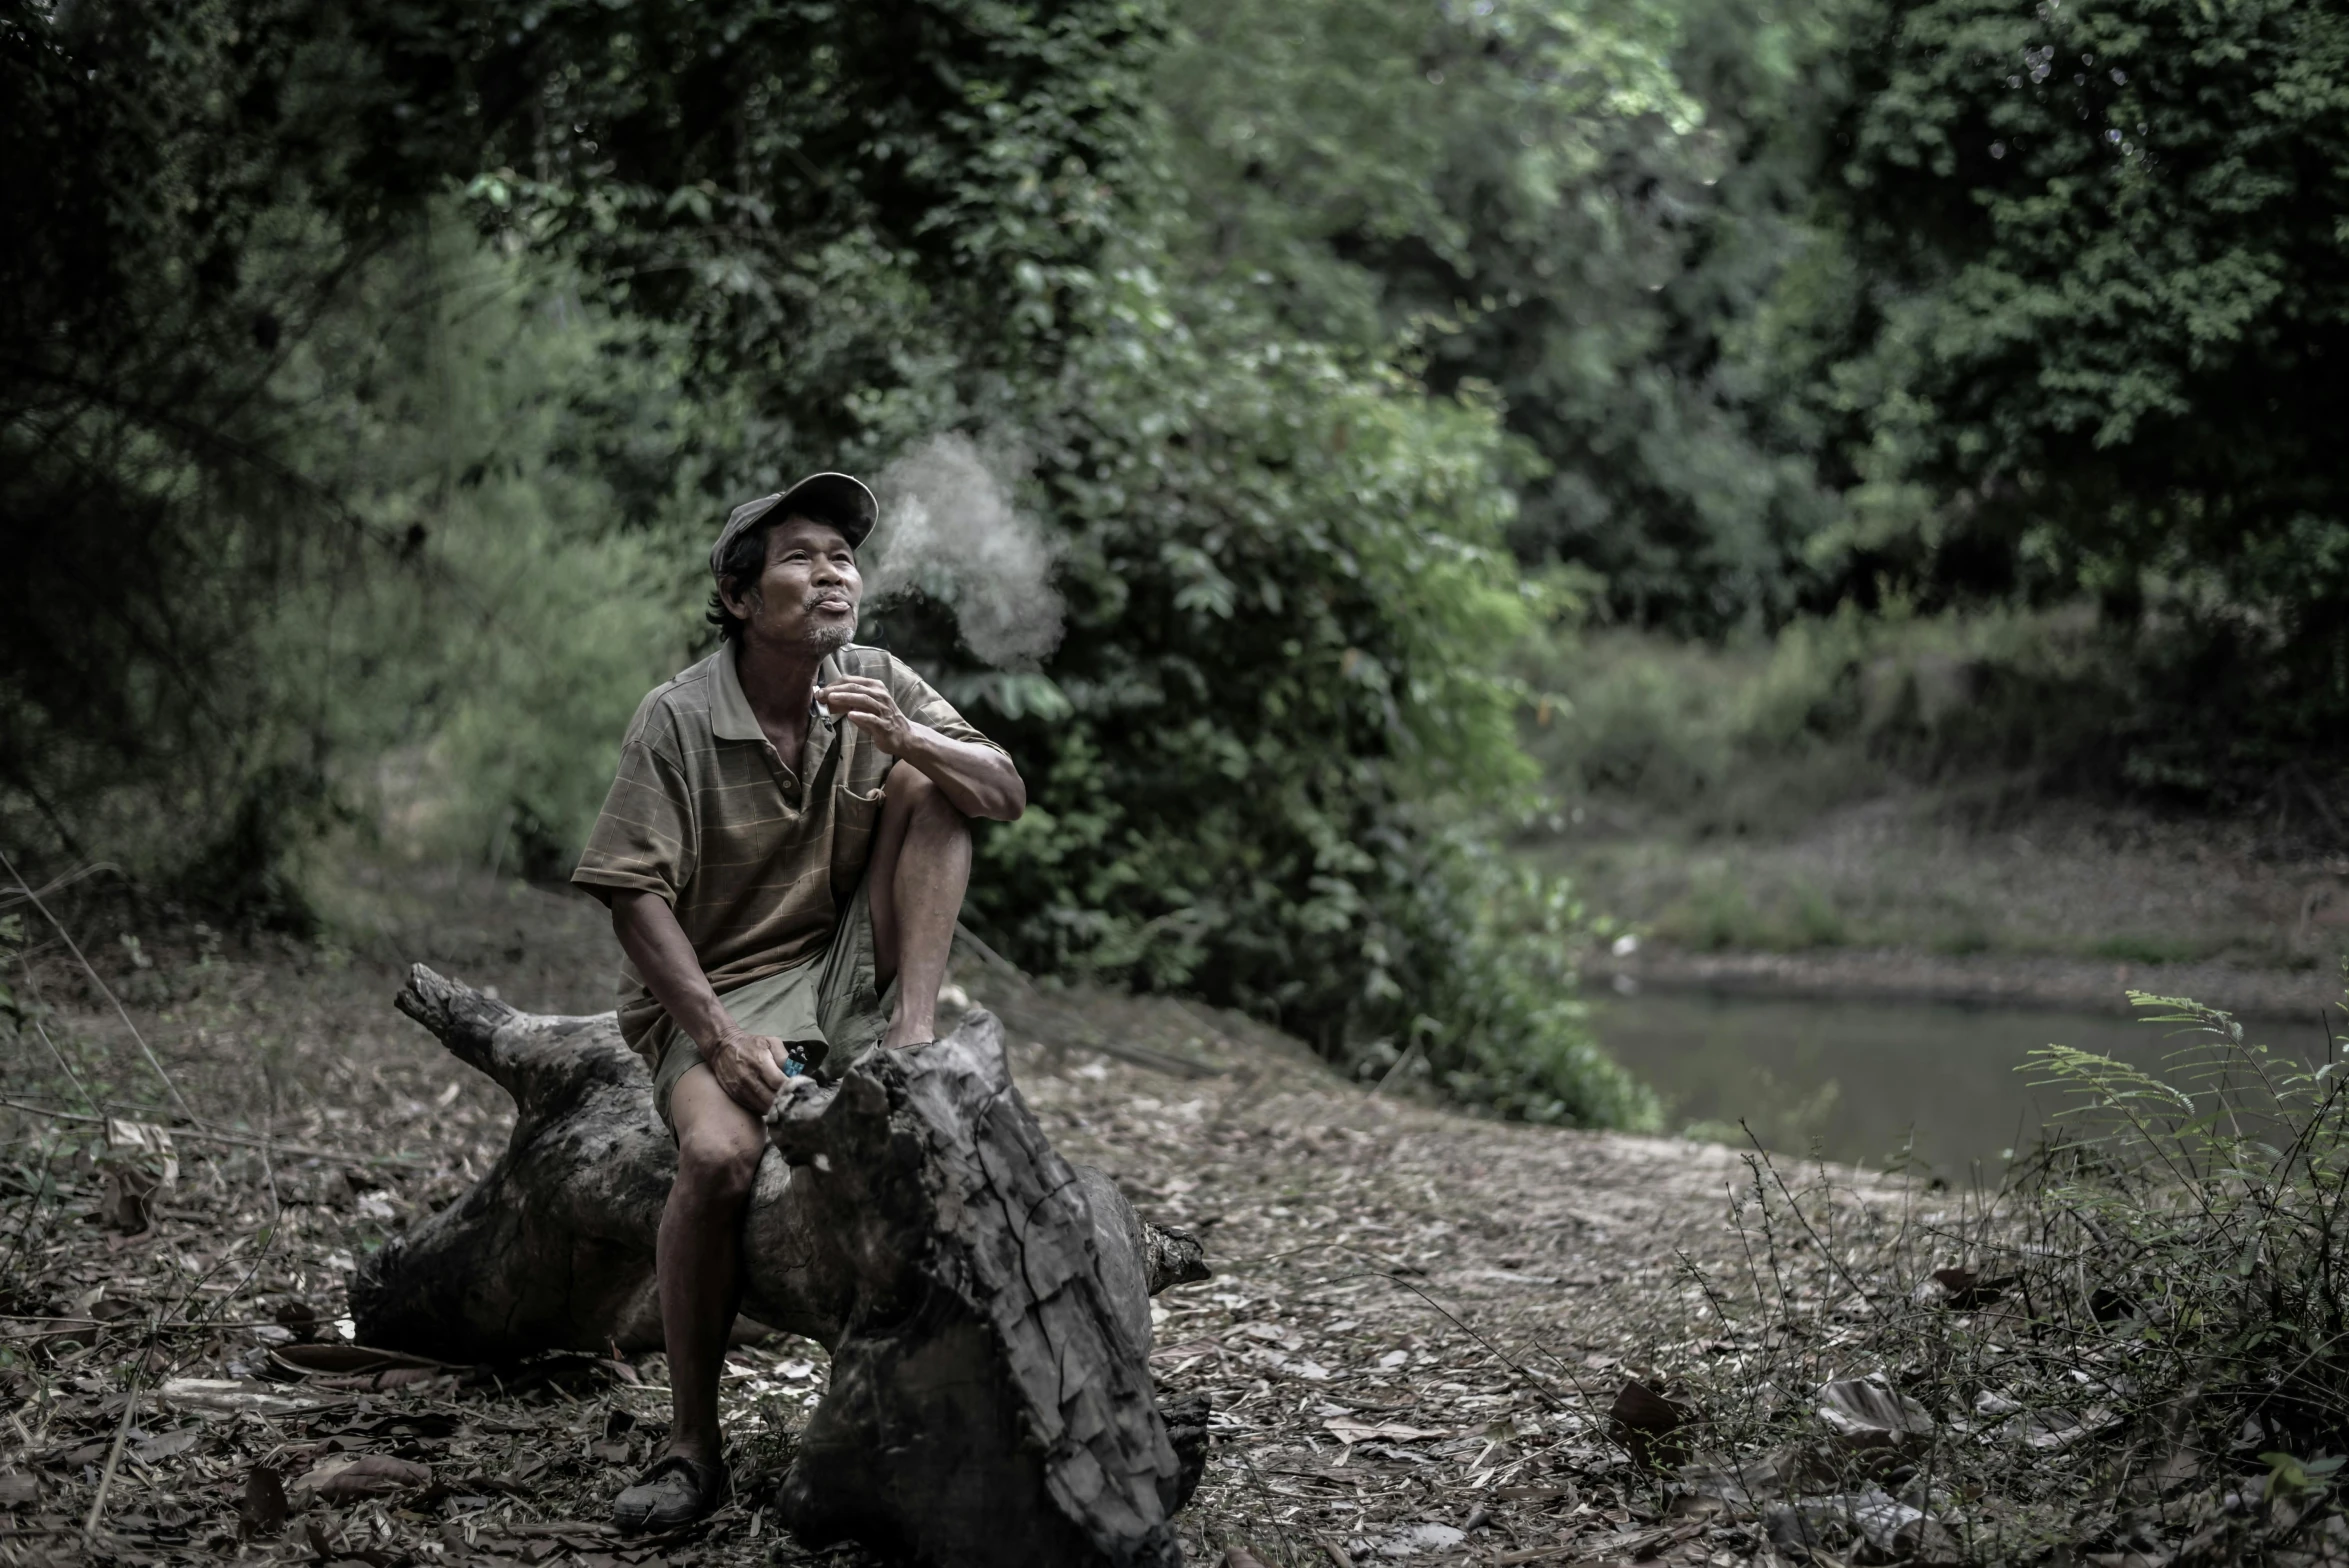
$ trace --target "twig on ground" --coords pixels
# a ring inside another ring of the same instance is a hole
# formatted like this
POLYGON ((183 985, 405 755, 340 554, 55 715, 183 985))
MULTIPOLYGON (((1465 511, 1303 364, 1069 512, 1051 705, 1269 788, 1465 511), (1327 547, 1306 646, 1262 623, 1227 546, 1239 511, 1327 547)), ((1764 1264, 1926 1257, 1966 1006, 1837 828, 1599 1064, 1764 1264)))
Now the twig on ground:
POLYGON ((1316 1543, 1328 1557, 1334 1568, 1355 1568, 1351 1558, 1339 1545, 1327 1536, 1315 1531, 1314 1536, 1316 1543))
MULTIPOLYGON (((89 1092, 39 1018, 35 1016, 28 1018, 77 1094, 95 1110, 99 1108, 98 1103, 89 1092)), ((29 962, 26 966, 28 981, 30 977, 29 962)))
POLYGON ((57 892, 75 883, 96 875, 111 873, 121 876, 122 868, 113 862, 98 861, 88 863, 54 878, 39 889, 28 892, 21 887, 15 891, 0 890, 0 907, 57 892))
MULTIPOLYGON (((1231 1071, 1175 1053, 1111 1039, 1079 1020, 1063 1018, 1058 1021, 1076 1038, 1065 1043, 1175 1076, 1194 1078, 1227 1076, 1231 1071)), ((959 922, 955 929, 957 939, 967 944, 987 966, 1020 986, 1035 1002, 1057 1015, 1060 1011, 1027 974, 959 922)))
POLYGON ((155 1321, 151 1319, 147 1341, 139 1361, 134 1364, 130 1373, 122 1415, 111 1443, 106 1464, 98 1482, 82 1531, 85 1542, 94 1544, 113 1480, 117 1472, 129 1431, 132 1426, 140 1394, 140 1379, 155 1342, 155 1321))
POLYGON ((4 853, 0 851, 0 866, 16 883, 23 895, 55 930, 93 983, 106 998, 131 1034, 144 1058, 184 1114, 194 1121, 195 1115, 176 1084, 147 1043, 123 1004, 94 968, 66 928, 24 879, 4 853))
MULTIPOLYGON (((216 1130, 199 1123, 192 1126, 174 1126, 168 1129, 173 1137, 252 1148, 263 1151, 265 1157, 270 1150, 302 1157, 335 1160, 350 1164, 418 1163, 423 1157, 405 1151, 379 1155, 351 1149, 332 1149, 276 1142, 265 1137, 216 1130)), ((100 1125, 119 1118, 63 1111, 0 1096, 0 1107, 57 1120, 100 1125)))
MULTIPOLYGON (((1366 1276, 1380 1278, 1417 1296, 1425 1306, 1441 1315, 1473 1340, 1489 1355, 1516 1374, 1528 1388, 1561 1412, 1573 1408, 1544 1385, 1534 1373, 1494 1345, 1482 1334, 1420 1287, 1396 1275, 1376 1270, 1362 1270, 1353 1275, 1334 1276, 1328 1280, 1315 1282, 1307 1288, 1316 1288, 1348 1278, 1366 1276)), ((1587 1403, 1588 1396, 1577 1383, 1576 1387, 1587 1403)), ((1568 1382, 1576 1381, 1568 1374, 1568 1382)))
POLYGON ((1800 1203, 1791 1192, 1767 1151, 1742 1117, 1739 1124, 1753 1143, 1761 1161, 1785 1198, 1793 1214, 1823 1258, 1851 1291, 1864 1302, 1868 1298, 1867 1290, 1852 1275, 1835 1252, 1833 1247, 1811 1224, 1800 1203))
POLYGON ((1421 1041, 1415 1037, 1406 1049, 1378 1080, 1372 1091, 1374 1095, 1382 1093, 1392 1081, 1407 1071, 1409 1064, 1421 1055, 1421 1041))

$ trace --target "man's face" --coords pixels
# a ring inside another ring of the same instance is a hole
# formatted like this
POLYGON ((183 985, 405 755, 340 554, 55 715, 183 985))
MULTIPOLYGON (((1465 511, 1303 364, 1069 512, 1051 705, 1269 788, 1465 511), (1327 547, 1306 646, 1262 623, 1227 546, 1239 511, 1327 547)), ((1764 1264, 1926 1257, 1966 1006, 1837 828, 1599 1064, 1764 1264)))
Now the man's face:
POLYGON ((747 621, 746 641, 829 652, 846 645, 855 634, 862 584, 851 546, 834 524, 794 516, 768 530, 766 562, 756 583, 740 594, 727 590, 726 601, 731 612, 747 621))

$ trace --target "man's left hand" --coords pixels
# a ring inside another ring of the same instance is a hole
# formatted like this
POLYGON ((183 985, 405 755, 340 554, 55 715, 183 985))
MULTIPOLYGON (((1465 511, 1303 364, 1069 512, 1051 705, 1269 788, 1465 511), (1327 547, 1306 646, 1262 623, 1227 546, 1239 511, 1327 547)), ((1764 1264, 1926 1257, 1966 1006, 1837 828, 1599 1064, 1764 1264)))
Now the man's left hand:
POLYGON ((820 689, 818 697, 828 711, 846 718, 871 737, 882 752, 902 757, 915 743, 916 724, 902 713, 886 685, 878 679, 848 676, 820 689))

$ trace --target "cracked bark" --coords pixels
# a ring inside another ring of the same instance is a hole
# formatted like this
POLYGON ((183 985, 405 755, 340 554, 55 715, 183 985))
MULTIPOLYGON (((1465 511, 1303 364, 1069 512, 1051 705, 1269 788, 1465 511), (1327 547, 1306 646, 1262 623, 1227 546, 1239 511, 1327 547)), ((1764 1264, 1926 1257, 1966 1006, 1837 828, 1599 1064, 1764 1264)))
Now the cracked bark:
MULTIPOLYGON (((1203 1409, 1160 1413, 1148 1374, 1149 1294, 1208 1274, 1197 1242, 1143 1222, 1102 1172, 1060 1159, 1010 1080, 998 1021, 976 1011, 948 1038, 909 1050, 867 1052, 830 1087, 793 1079, 768 1118, 770 1143, 745 1222, 743 1311, 762 1322, 819 1341, 832 1353, 832 1377, 780 1492, 784 1518, 807 1541, 849 1538, 939 1564, 1172 1564, 1179 1559, 1168 1520, 1196 1483, 1205 1437, 1203 1409)), ((519 1116, 508 1150, 471 1191, 365 1262, 350 1295, 361 1342, 454 1360, 492 1361, 552 1348, 658 1347, 653 1245, 676 1154, 651 1105, 649 1076, 610 1016, 556 1019, 524 1014, 416 965, 396 1005, 513 1095, 519 1116)))

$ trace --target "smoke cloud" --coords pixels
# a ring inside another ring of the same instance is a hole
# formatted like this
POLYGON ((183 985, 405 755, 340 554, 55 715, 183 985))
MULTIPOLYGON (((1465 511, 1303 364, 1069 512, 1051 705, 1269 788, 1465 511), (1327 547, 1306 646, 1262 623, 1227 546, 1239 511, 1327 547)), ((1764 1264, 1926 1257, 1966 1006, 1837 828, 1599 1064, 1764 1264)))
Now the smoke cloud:
POLYGON ((1012 492, 1029 467, 1029 454, 1016 443, 989 437, 984 446, 957 432, 933 436, 887 465, 874 483, 881 516, 861 566, 872 605, 916 590, 950 607, 964 643, 980 660, 1002 669, 1031 669, 1058 646, 1063 628, 1064 601, 1049 580, 1057 552, 1038 521, 1016 509, 1012 492))

